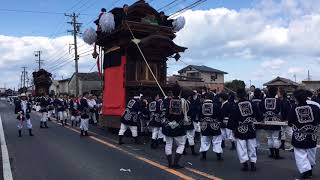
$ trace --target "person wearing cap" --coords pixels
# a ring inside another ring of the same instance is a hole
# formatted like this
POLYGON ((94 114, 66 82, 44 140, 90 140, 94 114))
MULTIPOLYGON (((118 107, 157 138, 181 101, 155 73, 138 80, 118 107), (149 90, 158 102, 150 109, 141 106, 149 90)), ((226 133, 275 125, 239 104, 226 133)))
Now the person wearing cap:
POLYGON ((139 115, 142 111, 143 109, 143 105, 142 107, 143 102, 141 100, 142 95, 140 93, 140 96, 136 96, 128 101, 125 111, 123 114, 123 116, 121 118, 121 123, 119 133, 118 132, 119 138, 119 145, 125 144, 123 142, 123 137, 127 129, 130 129, 132 136, 133 137, 136 144, 138 144, 138 121, 139 115))
POLYGON ((25 122, 27 125, 27 127, 29 131, 29 135, 32 136, 33 136, 32 131, 32 124, 30 119, 30 115, 27 111, 28 107, 28 103, 26 94, 22 93, 24 94, 21 94, 20 99, 16 104, 16 105, 15 109, 18 115, 17 117, 18 123, 17 127, 18 129, 19 137, 22 137, 22 130, 24 126, 25 122))
POLYGON ((312 178, 313 174, 312 170, 316 164, 316 155, 318 135, 318 130, 320 122, 320 110, 316 105, 307 103, 308 93, 304 90, 296 90, 293 94, 297 103, 295 107, 290 110, 288 117, 288 125, 292 128, 293 132, 292 139, 292 145, 294 148, 294 154, 297 167, 301 175, 300 179, 308 179, 312 178))
POLYGON ((27 97, 25 93, 23 93, 20 95, 20 99, 16 102, 15 106, 15 110, 16 114, 21 111, 25 114, 27 114, 28 110, 27 112, 28 108, 28 102, 27 97))

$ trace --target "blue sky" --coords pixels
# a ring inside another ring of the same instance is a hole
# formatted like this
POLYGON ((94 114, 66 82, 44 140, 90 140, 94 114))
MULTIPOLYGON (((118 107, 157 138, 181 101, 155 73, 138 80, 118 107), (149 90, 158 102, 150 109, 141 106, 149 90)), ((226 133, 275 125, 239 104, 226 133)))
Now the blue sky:
MULTIPOLYGON (((4 20, 0 29, 0 34, 19 36, 24 36, 28 35, 37 36, 48 36, 65 34, 69 25, 65 23, 69 19, 63 15, 57 14, 48 14, 26 13, 8 12, 0 11, 0 17, 4 20)), ((17 0, 2 0, 0 9, 7 9, 28 10, 52 12, 71 12, 75 11, 79 13, 88 14, 88 15, 80 15, 80 22, 85 23, 85 26, 88 26, 88 22, 96 16, 102 6, 103 7, 110 8, 113 3, 117 1, 116 6, 121 6, 125 3, 131 4, 136 0, 120 0, 118 1, 112 0, 48 0, 44 1, 40 0, 29 0, 25 1, 17 0)), ((234 0, 208 0, 208 1, 196 8, 197 9, 207 9, 220 7, 224 7, 232 9, 248 8, 255 2, 252 0, 241 0, 241 3, 234 3, 234 0)), ((173 1, 171 0, 155 0, 151 3, 154 7, 159 8, 173 1)), ((180 0, 182 7, 194 1, 192 0, 180 0)), ((171 13, 180 8, 177 6, 166 13, 171 13)))
MULTIPOLYGON (((186 52, 182 54, 182 62, 169 61, 168 74, 173 74, 188 64, 204 65, 225 71, 229 73, 226 77, 226 81, 237 79, 244 80, 248 86, 250 81, 258 87, 275 77, 280 76, 292 79, 296 75, 298 83, 306 78, 309 69, 313 80, 320 80, 320 36, 318 32, 320 28, 320 0, 208 0, 203 4, 182 14, 186 19, 186 26, 177 34, 176 43, 189 48, 186 52)), ((65 22, 71 20, 62 14, 47 14, 6 12, 2 9, 10 9, 66 13, 76 12, 80 14, 79 22, 84 23, 82 30, 94 25, 91 20, 95 19, 102 7, 109 9, 115 1, 117 6, 121 6, 125 3, 132 4, 135 0, 32 0, 25 1, 19 0, 2 0, 0 10, 1 23, 0 34, 0 76, 9 77, 0 80, 0 87, 5 83, 15 87, 18 83, 20 78, 20 67, 27 66, 29 72, 33 71, 35 67, 33 51, 38 50, 43 50, 43 59, 46 60, 45 69, 65 61, 71 58, 73 52, 69 52, 68 44, 72 43, 72 39, 66 31, 72 27, 65 22)), ((70 76, 75 68, 71 62, 53 71, 54 77, 59 79, 70 76)), ((88 72, 94 64, 95 60, 89 57, 90 53, 80 59, 80 72, 88 72)), ((179 5, 165 12, 170 14, 196 0, 179 0, 179 5)), ((151 5, 158 9, 173 1, 171 0, 152 0, 151 5)), ((86 45, 79 37, 80 53, 93 47, 86 45)))

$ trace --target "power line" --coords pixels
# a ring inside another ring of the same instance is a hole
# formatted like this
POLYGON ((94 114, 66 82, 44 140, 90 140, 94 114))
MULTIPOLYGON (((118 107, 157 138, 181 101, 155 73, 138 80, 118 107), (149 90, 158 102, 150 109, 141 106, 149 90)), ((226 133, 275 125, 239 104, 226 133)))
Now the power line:
MULTIPOLYGON (((0 11, 5 12, 11 12, 16 13, 14 12, 21 13, 26 13, 41 14, 57 15, 62 15, 66 14, 62 12, 44 11, 39 11, 31 10, 15 9, 5 9, 1 8, 0 11)), ((94 14, 83 14, 81 15, 86 15, 90 16, 94 14)))
MULTIPOLYGON (((108 10, 108 11, 112 9, 113 6, 117 4, 117 3, 121 1, 122 0, 114 0, 112 4, 110 6, 108 10)), ((95 16, 94 18, 89 21, 88 20, 85 24, 84 22, 84 25, 87 25, 94 21, 96 18, 95 16)))
POLYGON ((188 10, 198 6, 203 3, 207 1, 208 0, 198 0, 189 5, 184 8, 181 9, 170 15, 170 18, 172 18, 176 17, 180 15, 184 12, 188 10))
POLYGON ((179 1, 187 1, 185 0, 179 0, 175 3, 176 4, 170 7, 165 8, 163 11, 167 11, 167 12, 172 9, 178 5, 179 1))
POLYGON ((41 55, 42 51, 35 51, 35 57, 38 57, 38 60, 36 60, 36 63, 38 63, 39 71, 41 69, 41 65, 44 61, 45 60, 41 60, 41 55))
POLYGON ((89 74, 97 64, 95 63, 91 68, 89 71, 89 74))
POLYGON ((83 8, 81 9, 80 7, 78 11, 80 12, 86 10, 87 10, 93 6, 95 4, 97 4, 95 3, 99 0, 95 0, 93 1, 89 4, 83 8))
MULTIPOLYGON (((64 63, 64 62, 68 60, 65 60, 65 58, 68 59, 72 58, 70 59, 74 58, 72 57, 65 56, 69 53, 66 54, 65 52, 65 54, 58 59, 57 59, 55 64, 51 65, 52 66, 47 68, 51 69, 57 67, 64 63), (61 61, 63 62, 58 62, 61 61)), ((93 51, 93 49, 88 50, 88 49, 83 52, 81 52, 77 55, 80 57, 84 57, 85 56, 81 56, 89 52, 93 51)), ((88 55, 92 54, 90 53, 88 54, 86 55, 88 55)))
POLYGON ((80 0, 70 8, 67 10, 66 11, 66 12, 70 11, 78 5, 83 1, 85 0, 80 0))
MULTIPOLYGON (((69 64, 75 61, 71 58, 67 60, 63 63, 51 70, 53 72, 62 68, 63 67, 65 67, 65 65, 69 64)), ((85 54, 87 55, 78 56, 80 57, 84 57, 92 54, 85 54)))
POLYGON ((173 1, 162 7, 157 10, 158 11, 160 11, 169 6, 170 6, 180 0, 173 0, 173 1))
POLYGON ((78 62, 79 58, 78 53, 77 40, 77 36, 80 32, 80 27, 82 23, 78 23, 77 21, 78 15, 77 16, 74 12, 72 15, 69 15, 65 14, 65 16, 72 18, 72 22, 67 22, 73 26, 73 30, 67 31, 72 33, 74 38, 74 43, 75 59, 74 57, 75 63, 75 68, 76 86, 76 91, 75 95, 78 96, 79 94, 79 85, 78 68, 78 62))

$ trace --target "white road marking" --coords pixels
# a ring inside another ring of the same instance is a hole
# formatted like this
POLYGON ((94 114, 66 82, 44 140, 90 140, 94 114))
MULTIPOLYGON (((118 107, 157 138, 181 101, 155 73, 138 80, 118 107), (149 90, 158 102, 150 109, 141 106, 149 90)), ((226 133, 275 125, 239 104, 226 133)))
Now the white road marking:
POLYGON ((1 116, 0 117, 0 136, 1 148, 2 154, 3 170, 3 174, 4 180, 13 180, 13 178, 11 168, 9 156, 7 147, 6 143, 5 138, 3 127, 1 116))

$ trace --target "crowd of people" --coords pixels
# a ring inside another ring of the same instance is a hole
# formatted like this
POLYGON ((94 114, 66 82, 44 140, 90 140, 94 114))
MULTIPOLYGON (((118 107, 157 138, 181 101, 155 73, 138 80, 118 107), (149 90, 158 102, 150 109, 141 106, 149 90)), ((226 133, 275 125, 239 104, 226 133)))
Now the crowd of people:
MULTIPOLYGON (((183 168, 179 163, 180 159, 186 152, 186 147, 190 147, 191 153, 195 156, 199 155, 195 145, 199 141, 201 160, 206 161, 210 146, 216 155, 218 161, 223 161, 223 152, 227 142, 230 142, 231 150, 236 150, 243 171, 256 171, 257 155, 257 150, 262 142, 266 141, 270 152, 269 157, 277 160, 282 159, 280 153, 284 146, 286 141, 292 144, 296 164, 302 178, 306 179, 312 177, 312 170, 316 164, 316 150, 320 121, 320 90, 316 95, 306 90, 297 90, 289 97, 284 90, 273 87, 268 88, 266 92, 254 87, 248 92, 244 89, 238 89, 236 93, 216 93, 203 90, 200 94, 196 91, 186 91, 176 87, 167 93, 166 97, 161 98, 158 94, 152 99, 140 95, 130 98, 121 119, 121 124, 119 132, 119 144, 122 145, 125 132, 129 129, 136 143, 139 143, 138 136, 138 124, 142 121, 147 122, 151 135, 151 148, 156 149, 161 143, 165 144, 165 152, 168 162, 168 167, 177 169, 183 168), (174 142, 177 146, 173 157, 174 142)), ((30 115, 32 108, 41 113, 40 128, 48 128, 47 121, 51 121, 54 116, 62 126, 68 125, 69 120, 72 127, 80 125, 81 136, 88 136, 89 121, 96 125, 102 104, 102 99, 85 92, 82 97, 66 96, 53 97, 55 96, 28 97, 23 93, 19 100, 15 102, 18 124, 19 137, 22 137, 22 129, 26 126, 30 136, 33 136, 30 115)))
POLYGON ((102 101, 101 97, 97 98, 98 97, 86 92, 83 95, 79 97, 63 95, 57 96, 41 95, 43 96, 36 97, 28 96, 24 93, 20 95, 20 99, 15 102, 15 113, 18 114, 18 126, 19 137, 22 137, 22 130, 25 126, 28 128, 30 136, 33 136, 32 131, 32 124, 30 118, 30 112, 33 110, 41 113, 40 128, 49 128, 47 122, 48 121, 52 121, 53 117, 63 126, 68 125, 68 121, 70 121, 70 125, 75 127, 79 125, 81 130, 81 136, 88 135, 88 131, 89 123, 93 124, 97 124, 102 105, 102 101))
POLYGON ((168 162, 168 167, 178 169, 183 167, 178 163, 185 152, 186 144, 191 148, 192 155, 198 155, 195 149, 195 138, 197 138, 197 133, 200 137, 200 146, 201 160, 206 160, 207 154, 212 145, 212 150, 216 155, 218 161, 223 161, 223 151, 226 141, 231 141, 231 149, 236 150, 243 171, 256 171, 257 153, 260 143, 266 139, 270 153, 269 157, 277 160, 282 159, 280 152, 284 147, 285 141, 291 142, 297 167, 303 179, 312 177, 312 170, 315 165, 317 140, 318 136, 320 120, 320 91, 317 96, 306 90, 296 90, 290 98, 284 90, 273 87, 268 88, 267 92, 262 92, 259 88, 252 87, 249 93, 244 89, 238 89, 236 93, 216 93, 203 91, 201 94, 196 91, 182 91, 178 88, 168 92, 165 98, 161 99, 157 94, 153 100, 149 100, 141 95, 133 97, 129 100, 125 111, 121 119, 121 125, 119 133, 119 144, 123 144, 123 138, 126 130, 129 129, 136 143, 138 143, 138 122, 142 119, 148 119, 148 125, 151 130, 151 148, 157 148, 159 143, 165 142, 165 152, 168 162), (173 159, 173 143, 176 143, 176 151, 173 159))

